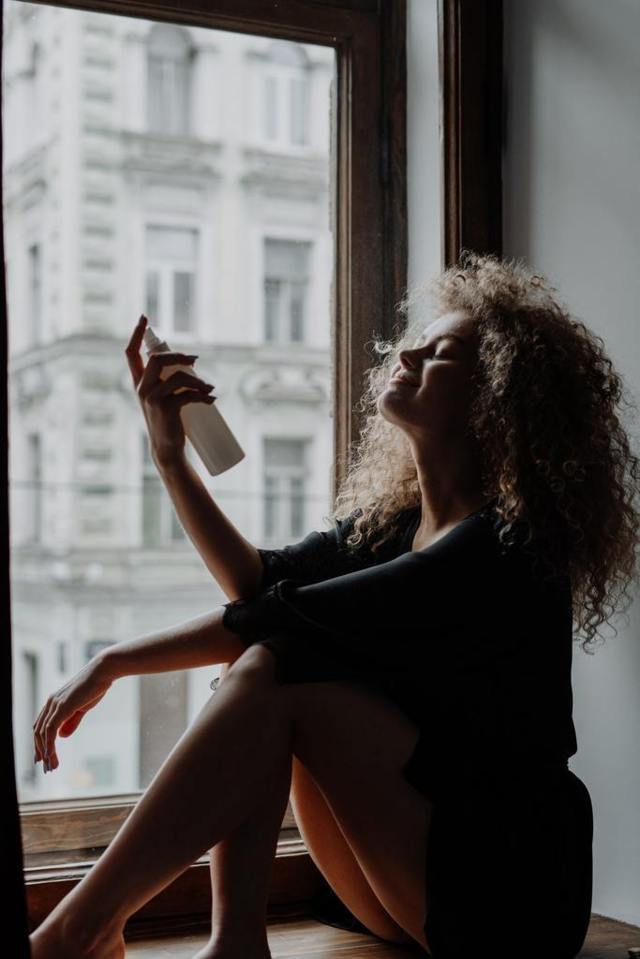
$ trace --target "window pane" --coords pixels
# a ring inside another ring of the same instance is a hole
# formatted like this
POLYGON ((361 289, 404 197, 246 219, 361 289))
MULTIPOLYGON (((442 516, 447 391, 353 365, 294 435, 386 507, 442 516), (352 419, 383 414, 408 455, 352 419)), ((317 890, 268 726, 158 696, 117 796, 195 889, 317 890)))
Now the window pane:
POLYGON ((194 304, 199 238, 199 230, 192 228, 180 228, 147 223, 145 234, 145 249, 147 284, 147 302, 152 301, 154 309, 149 305, 147 316, 152 327, 157 326, 167 342, 171 336, 195 332, 195 311, 194 304))
POLYGON ((290 81, 291 107, 291 138, 293 143, 301 145, 305 144, 307 140, 306 131, 307 105, 307 84, 306 77, 302 76, 291 76, 290 81))
POLYGON ((176 228, 162 226, 148 225, 146 232, 146 254, 149 259, 157 259, 163 261, 169 261, 180 259, 195 264, 197 253, 197 233, 196 229, 176 228))
POLYGON ((277 138, 277 132, 278 102, 277 98, 278 86, 278 82, 276 77, 272 75, 265 76, 264 87, 264 107, 263 116, 265 136, 268 139, 273 140, 277 138))
POLYGON ((293 536, 304 536, 304 478, 300 476, 293 476, 290 478, 291 500, 291 528, 293 536))
POLYGON ((265 264, 267 276, 294 280, 308 277, 308 271, 311 243, 306 241, 290 240, 285 240, 277 238, 267 238, 265 249, 265 264))
POLYGON ((146 302, 145 313, 150 322, 155 322, 159 316, 160 277, 159 272, 154 270, 147 270, 146 302))
POLYGON ((149 548, 158 548, 163 545, 161 512, 162 508, 163 486, 161 478, 152 476, 143 477, 142 498, 142 545, 149 548))
POLYGON ((11 566, 16 756, 20 803, 130 793, 144 789, 180 735, 206 702, 219 666, 122 678, 83 722, 83 733, 58 740, 59 767, 47 777, 33 762, 32 723, 47 698, 106 646, 183 623, 227 600, 186 531, 151 457, 146 425, 123 351, 141 312, 170 349, 198 354, 193 371, 214 384, 219 409, 247 456, 240 463, 214 479, 187 435, 185 453, 225 514, 250 542, 278 547, 328 523, 333 427, 328 400, 317 386, 332 380, 331 255, 317 257, 322 269, 310 282, 312 250, 333 245, 328 216, 332 165, 329 161, 330 88, 336 72, 333 48, 284 42, 271 46, 271 38, 11 0, 4 7, 17 13, 3 48, 5 249, 11 254, 8 293, 11 566), (42 129, 31 133, 26 84, 36 40, 38 72, 43 74, 42 129), (311 167, 301 167, 289 131, 293 101, 300 131, 305 120, 315 151, 311 167), (255 146, 255 128, 279 139, 268 165, 255 146), (288 88, 291 77, 307 76, 318 111, 305 109, 303 83, 288 88), (218 125, 220 115, 255 117, 251 128, 218 125), (208 146, 212 129, 221 140, 212 155, 208 146), (277 349, 293 340, 309 350, 277 349), (67 84, 79 92, 76 99, 66 96, 67 84))
POLYGON ((279 306, 281 298, 281 281, 265 277, 264 285, 265 297, 265 340, 268 342, 275 342, 278 338, 278 324, 279 306))
POLYGON ((286 439, 265 437, 263 446, 264 480, 265 488, 268 492, 265 501, 265 538, 300 538, 304 528, 306 468, 306 439, 286 439))
POLYGON ((41 541, 42 525, 42 489, 41 482, 42 472, 41 439, 40 434, 35 433, 28 436, 28 445, 26 465, 28 470, 29 496, 29 506, 28 513, 24 516, 27 538, 37 542, 41 541))
POLYGON ((150 131, 173 135, 186 134, 189 130, 189 118, 192 57, 192 45, 189 33, 184 27, 170 24, 156 24, 147 32, 146 41, 147 73, 147 123, 150 131))
POLYGON ((267 341, 290 341, 302 342, 304 338, 304 293, 307 283, 311 250, 311 242, 266 238, 265 243, 265 337, 267 341))
POLYGON ((193 296, 194 277, 192 273, 180 272, 174 272, 174 308, 173 327, 175 331, 180 331, 190 332, 194 330, 193 296))
POLYGON ((306 283, 299 283, 293 282, 289 285, 291 294, 290 305, 291 337, 292 341, 302 342, 303 337, 304 295, 305 295, 306 283))
POLYGON ((30 306, 30 318, 32 326, 34 339, 37 343, 42 340, 42 301, 41 296, 42 276, 41 249, 39 244, 34 244, 29 249, 29 284, 30 306))

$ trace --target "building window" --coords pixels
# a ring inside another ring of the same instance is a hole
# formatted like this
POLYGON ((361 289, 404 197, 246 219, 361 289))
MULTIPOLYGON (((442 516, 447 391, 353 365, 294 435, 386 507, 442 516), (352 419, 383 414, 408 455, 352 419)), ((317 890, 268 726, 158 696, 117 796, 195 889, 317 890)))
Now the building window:
POLYGON ((143 466, 142 485, 142 546, 149 549, 158 548, 171 543, 184 542, 186 535, 173 506, 164 489, 163 484, 152 458, 148 433, 142 433, 143 450, 142 457, 143 466))
MULTIPOLYGON (((39 660, 36 654, 27 650, 22 650, 22 657, 24 680, 23 690, 25 694, 16 700, 17 708, 23 712, 21 724, 16 729, 22 738, 22 731, 31 729, 41 707, 39 699, 39 660)), ((27 735, 24 741, 23 779, 26 783, 33 784, 36 778, 36 767, 33 760, 33 736, 27 735)))
POLYGON ((29 314, 31 325, 31 337, 34 344, 42 342, 42 268, 41 245, 37 243, 30 246, 28 250, 28 278, 29 288, 28 292, 29 314))
POLYGON ((306 241, 293 241, 269 238, 265 240, 264 261, 264 337, 266 342, 303 342, 305 338, 305 320, 311 243, 306 241))
POLYGON ((304 536, 305 527, 306 452, 307 440, 297 439, 265 438, 263 450, 264 475, 263 479, 264 497, 264 537, 266 541, 275 540, 279 541, 304 536))
POLYGON ((149 132, 184 136, 190 132, 190 105, 194 49, 187 31, 183 28, 169 24, 155 24, 149 32, 147 50, 147 119, 149 132))
POLYGON ((309 62, 306 50, 299 44, 284 40, 274 40, 267 49, 263 88, 263 99, 262 110, 264 139, 271 143, 285 147, 293 145, 304 146, 308 144, 308 127, 310 83, 309 76, 309 62))
POLYGON ((28 478, 30 493, 29 499, 31 506, 29 511, 30 519, 30 539, 34 542, 40 542, 42 538, 42 449, 41 438, 39 434, 33 433, 28 436, 28 478))
POLYGON ((26 85, 26 119, 28 134, 27 149, 35 148, 43 139, 45 132, 43 121, 47 119, 45 110, 43 115, 43 110, 45 102, 46 91, 43 85, 44 74, 43 65, 43 49, 40 43, 36 41, 30 45, 28 66, 24 74, 26 85))
POLYGON ((152 326, 168 337, 172 334, 191 334, 195 332, 195 308, 198 243, 198 230, 189 228, 147 225, 145 240, 146 287, 146 313, 152 326))

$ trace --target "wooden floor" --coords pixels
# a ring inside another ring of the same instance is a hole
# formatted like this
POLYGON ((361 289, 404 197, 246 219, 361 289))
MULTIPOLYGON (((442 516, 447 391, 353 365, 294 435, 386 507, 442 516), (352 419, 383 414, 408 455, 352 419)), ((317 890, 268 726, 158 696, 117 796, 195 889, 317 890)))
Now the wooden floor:
MULTIPOLYGON (((345 931, 311 919, 297 918, 270 922, 268 926, 268 940, 273 959, 312 956, 316 959, 331 959, 338 956, 342 959, 356 956, 360 959, 398 959, 420 954, 404 947, 386 944, 367 935, 345 931)), ((640 949, 640 928, 593 914, 585 945, 579 954, 580 959, 629 959, 629 949, 640 949)), ((126 959, 189 959, 206 943, 206 935, 182 935, 174 938, 133 941, 127 944, 126 959)), ((513 956, 517 959, 517 948, 513 956)))

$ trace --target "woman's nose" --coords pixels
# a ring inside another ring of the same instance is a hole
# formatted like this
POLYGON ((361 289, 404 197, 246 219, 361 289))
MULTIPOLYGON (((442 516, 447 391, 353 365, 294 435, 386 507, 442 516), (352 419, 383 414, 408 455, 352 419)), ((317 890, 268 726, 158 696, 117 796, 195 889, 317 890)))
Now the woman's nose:
POLYGON ((416 361, 411 351, 403 350, 399 354, 399 361, 404 365, 409 366, 415 369, 416 367, 416 361))

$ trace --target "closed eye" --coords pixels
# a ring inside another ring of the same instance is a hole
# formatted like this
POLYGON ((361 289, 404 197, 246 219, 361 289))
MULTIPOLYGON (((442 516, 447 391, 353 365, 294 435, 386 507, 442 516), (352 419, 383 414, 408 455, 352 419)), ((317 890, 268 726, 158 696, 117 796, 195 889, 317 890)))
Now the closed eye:
POLYGON ((448 351, 446 347, 441 350, 433 356, 433 359, 455 359, 454 356, 447 355, 448 351))

